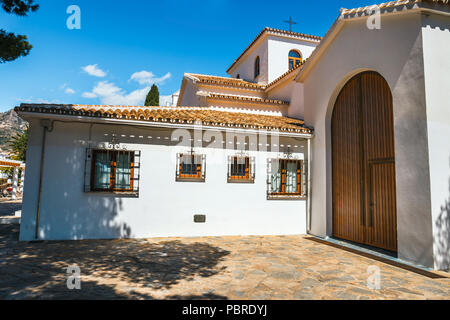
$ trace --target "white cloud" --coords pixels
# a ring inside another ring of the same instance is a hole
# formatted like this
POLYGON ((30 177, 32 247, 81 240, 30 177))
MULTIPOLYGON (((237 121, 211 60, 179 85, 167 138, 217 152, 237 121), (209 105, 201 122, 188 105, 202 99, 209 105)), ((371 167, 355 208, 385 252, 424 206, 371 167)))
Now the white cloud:
POLYGON ((85 92, 81 95, 85 98, 99 98, 102 104, 113 105, 144 105, 145 98, 151 87, 147 87, 133 91, 127 94, 123 89, 118 87, 113 83, 107 81, 103 81, 96 84, 96 85, 91 92, 85 92))
POLYGON ((99 77, 104 77, 106 76, 106 72, 100 69, 97 64, 93 64, 95 65, 88 65, 84 67, 82 67, 82 70, 92 76, 99 77))
POLYGON ((96 98, 97 96, 97 95, 91 92, 84 92, 82 95, 82 97, 87 98, 96 98))
POLYGON ((136 81, 140 84, 142 85, 146 85, 159 84, 172 77, 170 72, 159 78, 155 77, 155 75, 150 71, 146 71, 144 70, 139 72, 134 72, 136 73, 132 74, 130 80, 132 80, 136 81))
POLYGON ((50 100, 42 98, 38 98, 30 97, 26 99, 16 99, 22 103, 28 103, 45 104, 61 104, 61 101, 57 100, 50 100))
MULTIPOLYGON (((133 73, 128 81, 137 81, 142 86, 146 86, 130 92, 129 93, 123 89, 108 81, 102 81, 97 83, 91 91, 82 93, 82 97, 89 99, 98 98, 102 104, 113 105, 143 105, 146 97, 152 84, 160 84, 171 77, 171 73, 169 72, 163 76, 158 78, 152 72, 143 70, 143 71, 133 73)), ((160 96, 161 101, 160 105, 167 105, 167 102, 171 102, 171 96, 160 96)), ((96 65, 84 67, 84 70, 89 73, 86 69, 88 67, 94 67, 94 69, 98 69, 96 65)))
POLYGON ((61 91, 62 90, 65 90, 63 91, 67 94, 74 94, 75 92, 76 91, 69 87, 68 86, 66 83, 60 86, 61 91))
POLYGON ((68 94, 74 94, 75 92, 76 91, 71 88, 67 87, 65 90, 65 93, 68 94))

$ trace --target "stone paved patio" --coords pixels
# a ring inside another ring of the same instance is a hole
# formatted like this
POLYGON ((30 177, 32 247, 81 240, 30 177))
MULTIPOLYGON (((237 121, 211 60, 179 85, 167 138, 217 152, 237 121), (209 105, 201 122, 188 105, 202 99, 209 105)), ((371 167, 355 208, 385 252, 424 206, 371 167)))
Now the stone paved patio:
POLYGON ((130 240, 26 243, 18 242, 18 225, 0 225, 0 299, 43 299, 47 298, 62 299, 450 299, 450 278, 434 279, 314 241, 307 237, 298 236, 278 237, 228 237, 214 238, 130 240), (68 290, 66 286, 66 267, 76 263, 81 269, 81 290, 68 290), (372 265, 381 268, 381 290, 370 290, 367 286, 367 268, 372 265))
POLYGON ((0 199, 0 218, 14 216, 15 212, 19 210, 21 210, 22 204, 23 203, 19 200, 15 201, 11 200, 0 199))

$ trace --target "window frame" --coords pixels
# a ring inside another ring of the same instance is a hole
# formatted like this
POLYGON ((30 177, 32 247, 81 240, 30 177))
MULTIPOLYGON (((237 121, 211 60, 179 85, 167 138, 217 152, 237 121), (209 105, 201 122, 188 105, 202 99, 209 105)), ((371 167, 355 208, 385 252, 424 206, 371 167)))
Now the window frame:
POLYGON ((176 163, 176 182, 206 182, 206 155, 202 154, 186 153, 178 153, 176 163), (189 156, 193 157, 193 159, 197 158, 201 159, 201 164, 195 163, 197 166, 197 172, 195 175, 189 174, 185 174, 181 173, 182 165, 182 158, 185 156, 189 156))
POLYGON ((267 200, 307 200, 307 179, 306 160, 298 159, 274 158, 272 159, 268 159, 267 182, 267 200), (274 162, 278 162, 278 166, 281 163, 286 165, 281 165, 281 180, 282 188, 286 189, 287 179, 287 163, 292 162, 297 162, 297 189, 295 193, 281 192, 272 192, 272 167, 274 162))
POLYGON ((302 61, 303 61, 301 52, 300 52, 297 50, 293 49, 289 51, 288 56, 288 68, 289 70, 293 70, 294 69, 300 65, 301 65, 302 61), (299 56, 299 58, 295 57, 291 57, 291 52, 296 52, 299 56), (290 67, 290 63, 292 59, 293 63, 293 68, 290 67), (298 64, 295 63, 299 62, 298 63, 298 64))
POLYGON ((228 156, 227 171, 227 183, 255 183, 255 157, 234 155, 236 156, 228 156), (245 176, 233 175, 232 168, 233 165, 237 165, 238 159, 246 159, 245 162, 246 167, 245 170, 246 173, 245 176))
POLYGON ((259 77, 260 73, 260 58, 258 55, 255 59, 254 68, 254 77, 255 79, 259 77))
POLYGON ((88 193, 95 193, 118 194, 139 196, 139 193, 140 159, 141 155, 140 151, 132 150, 121 150, 99 149, 86 149, 85 180, 85 186, 84 191, 88 193), (112 154, 110 165, 107 167, 110 169, 109 176, 109 188, 96 188, 95 185, 96 163, 97 154, 106 153, 112 154), (130 180, 128 188, 119 188, 115 187, 116 176, 118 167, 117 168, 118 157, 121 153, 130 155, 130 180))

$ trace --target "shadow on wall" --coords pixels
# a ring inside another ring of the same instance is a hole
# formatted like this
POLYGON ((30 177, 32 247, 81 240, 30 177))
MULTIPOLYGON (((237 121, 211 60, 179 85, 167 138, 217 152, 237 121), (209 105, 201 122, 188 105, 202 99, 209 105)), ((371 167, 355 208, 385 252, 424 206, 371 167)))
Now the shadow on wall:
MULTIPOLYGON (((231 252, 200 242, 186 244, 176 240, 155 243, 142 240, 101 240, 28 243, 18 241, 18 227, 10 225, 0 225, 0 275, 0 299, 153 299, 159 290, 168 289, 182 281, 193 281, 197 277, 210 277, 225 271, 225 267, 219 267, 220 262, 231 252), (68 290, 67 285, 67 269, 68 265, 78 265, 81 273, 81 290, 68 290)), ((226 299, 226 297, 214 295, 206 292, 199 295, 181 295, 165 296, 164 299, 226 299)))
POLYGON ((77 240, 88 239, 105 239, 128 238, 133 237, 131 227, 118 219, 120 213, 123 209, 123 197, 116 195, 84 193, 85 149, 77 148, 67 148, 64 153, 64 158, 54 162, 48 162, 48 167, 44 173, 41 216, 39 228, 39 239, 77 240), (64 177, 63 179, 54 177, 64 177))
MULTIPOLYGON (((95 125, 91 139, 82 139, 89 127, 56 122, 52 133, 49 132, 46 150, 39 225, 39 240, 71 240, 132 238, 137 237, 136 231, 132 229, 143 216, 143 209, 146 205, 144 192, 149 192, 148 187, 140 184, 141 192, 139 199, 134 200, 135 196, 92 193, 85 193, 85 179, 89 179, 86 168, 86 151, 88 147, 103 149, 111 141, 128 150, 141 150, 147 145, 167 147, 168 156, 173 163, 173 170, 166 174, 171 175, 175 172, 176 154, 181 151, 170 147, 178 145, 191 145, 190 137, 194 137, 195 133, 191 131, 176 131, 165 129, 154 129, 106 125, 95 125), (62 132, 67 130, 67 137, 62 132)), ((220 152, 225 147, 221 139, 228 139, 230 143, 225 144, 226 148, 237 148, 238 142, 248 150, 252 143, 257 146, 258 142, 248 137, 228 135, 212 131, 202 145, 220 152)), ((36 208, 27 209, 24 215, 23 224, 25 232, 21 239, 28 240, 34 239, 35 234, 36 208)), ((298 144, 297 152, 304 153, 304 145, 293 139, 284 139, 286 144, 298 144)), ((151 161, 151 149, 144 153, 142 161, 151 161)), ((145 176, 144 166, 140 172, 141 176, 145 176)), ((273 143, 271 139, 265 142, 273 143)), ((186 151, 191 149, 186 146, 186 151)))
POLYGON ((449 179, 449 197, 441 207, 440 209, 440 213, 435 223, 435 226, 437 231, 434 237, 435 253, 435 264, 437 268, 445 270, 450 270, 450 177, 449 179))

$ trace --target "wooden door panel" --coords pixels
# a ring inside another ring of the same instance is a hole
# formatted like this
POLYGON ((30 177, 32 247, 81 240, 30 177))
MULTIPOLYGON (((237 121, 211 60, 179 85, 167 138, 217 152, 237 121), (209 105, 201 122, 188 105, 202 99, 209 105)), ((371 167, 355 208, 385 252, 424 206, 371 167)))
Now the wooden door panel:
POLYGON ((392 106, 392 98, 389 87, 382 77, 375 73, 365 73, 361 75, 362 99, 362 111, 364 150, 364 159, 365 163, 374 159, 394 159, 393 113, 392 106))
POLYGON ((396 250, 396 215, 395 192, 395 163, 392 97, 386 81, 378 74, 372 72, 361 74, 361 80, 362 114, 363 130, 362 134, 364 143, 363 154, 363 168, 366 178, 364 183, 366 216, 366 243, 378 247, 390 250, 396 250))
POLYGON ((339 96, 334 110, 332 124, 332 145, 333 167, 333 236, 340 238, 360 242, 364 240, 362 226, 362 214, 361 210, 362 206, 361 178, 361 153, 359 147, 361 142, 360 137, 360 115, 359 111, 360 97, 360 83, 356 79, 347 84, 339 96))
POLYGON ((336 102, 332 119, 332 159, 333 181, 333 236, 339 238, 375 246, 393 251, 397 250, 395 179, 395 162, 392 95, 388 83, 376 72, 366 72, 356 76, 347 83, 342 90, 336 102))
POLYGON ((395 161, 382 161, 380 162, 374 162, 369 164, 370 175, 369 179, 370 187, 369 191, 370 195, 369 199, 370 207, 368 220, 367 241, 372 245, 392 251, 397 251, 396 205, 395 192, 395 161))

